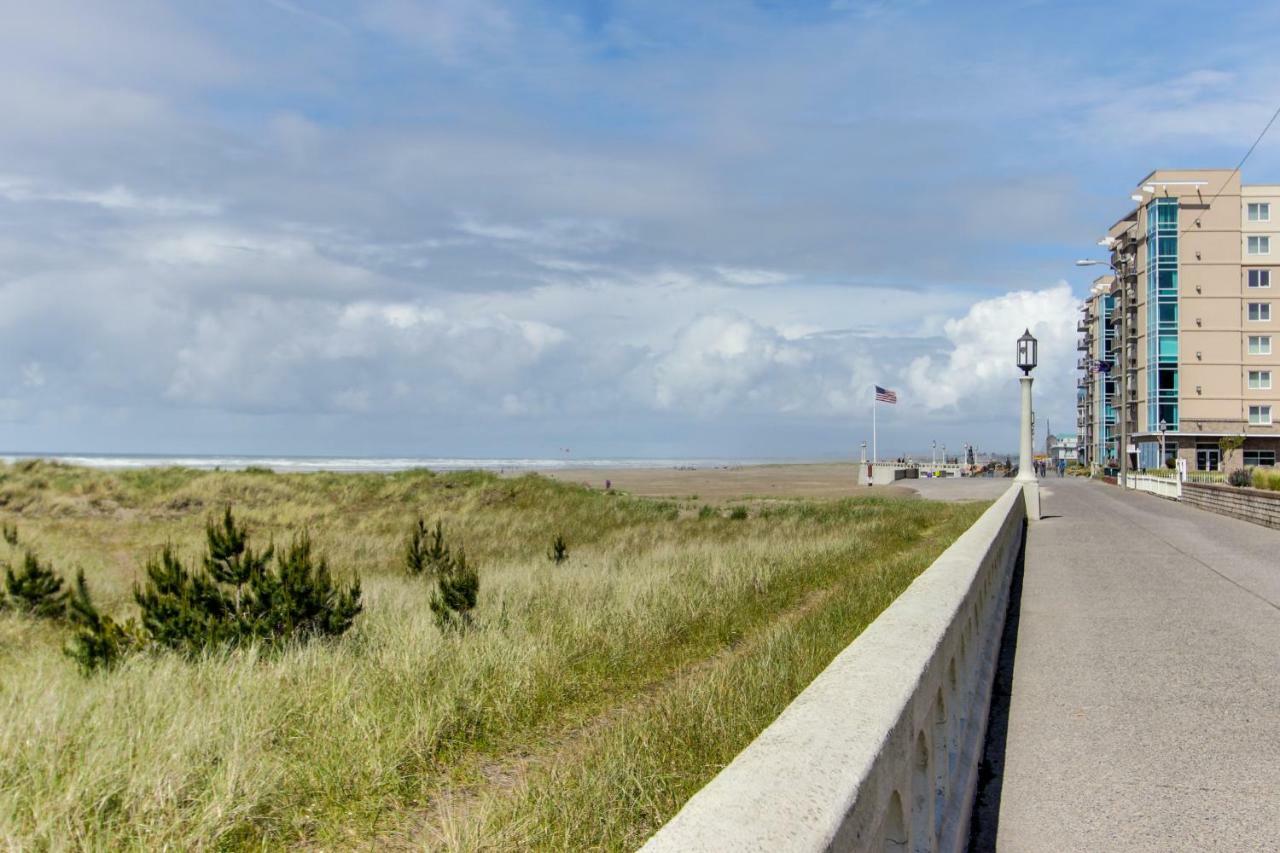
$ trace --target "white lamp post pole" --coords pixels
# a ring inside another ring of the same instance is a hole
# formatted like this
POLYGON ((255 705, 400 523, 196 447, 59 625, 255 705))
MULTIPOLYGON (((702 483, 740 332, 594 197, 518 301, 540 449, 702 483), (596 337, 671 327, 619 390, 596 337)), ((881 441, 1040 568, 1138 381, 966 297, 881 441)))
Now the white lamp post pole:
POLYGON ((1038 358, 1038 343, 1027 329, 1017 343, 1017 365, 1024 375, 1020 378, 1021 393, 1020 454, 1019 471, 1014 481, 1022 484, 1028 519, 1037 521, 1040 516, 1038 482, 1032 467, 1032 378, 1030 374, 1037 364, 1038 358))
POLYGON ((1033 441, 1032 436, 1032 377, 1028 374, 1020 377, 1021 393, 1020 463, 1016 480, 1023 482, 1035 482, 1036 478, 1032 466, 1033 441))

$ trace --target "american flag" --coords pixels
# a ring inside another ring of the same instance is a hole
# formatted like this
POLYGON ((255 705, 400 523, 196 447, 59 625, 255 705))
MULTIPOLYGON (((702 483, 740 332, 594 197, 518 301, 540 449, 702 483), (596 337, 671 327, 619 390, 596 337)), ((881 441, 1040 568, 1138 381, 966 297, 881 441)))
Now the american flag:
POLYGON ((892 404, 897 404, 897 396, 895 392, 877 385, 875 388, 875 400, 892 404))

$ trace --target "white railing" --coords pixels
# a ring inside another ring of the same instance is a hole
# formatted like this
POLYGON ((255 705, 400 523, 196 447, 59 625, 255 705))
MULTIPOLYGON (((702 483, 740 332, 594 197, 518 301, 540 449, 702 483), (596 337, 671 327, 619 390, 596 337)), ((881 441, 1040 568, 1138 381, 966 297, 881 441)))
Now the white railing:
POLYGON ((1186 474, 1186 482, 1208 484, 1224 484, 1226 480, 1225 472, 1217 471, 1188 471, 1186 474))
POLYGON ((1127 487, 1133 489, 1147 492, 1168 498, 1181 499, 1181 481, 1175 477, 1167 477, 1144 474, 1128 474, 1126 482, 1127 487))
POLYGON ((1022 484, 1013 485, 847 648, 767 728, 643 847, 649 853, 756 850, 818 851, 847 850, 959 851, 964 850, 985 734, 992 685, 1012 575, 1022 543, 1027 512, 1022 484))

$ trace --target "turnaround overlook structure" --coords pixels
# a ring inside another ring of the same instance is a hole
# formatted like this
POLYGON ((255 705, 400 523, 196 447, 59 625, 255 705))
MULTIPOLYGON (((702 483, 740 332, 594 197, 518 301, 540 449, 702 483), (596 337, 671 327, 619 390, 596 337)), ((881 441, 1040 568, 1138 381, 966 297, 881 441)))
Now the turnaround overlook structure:
POLYGON ((1098 278, 1082 308, 1077 413, 1080 462, 1102 466, 1119 464, 1122 432, 1128 446, 1130 469, 1161 468, 1181 457, 1192 471, 1275 464, 1280 444, 1280 313, 1273 314, 1273 293, 1280 293, 1280 185, 1241 185, 1238 172, 1223 170, 1153 171, 1133 191, 1134 208, 1111 227, 1101 243, 1110 249, 1112 274, 1098 278), (1231 435, 1244 438, 1242 450, 1224 459, 1219 441, 1231 435))

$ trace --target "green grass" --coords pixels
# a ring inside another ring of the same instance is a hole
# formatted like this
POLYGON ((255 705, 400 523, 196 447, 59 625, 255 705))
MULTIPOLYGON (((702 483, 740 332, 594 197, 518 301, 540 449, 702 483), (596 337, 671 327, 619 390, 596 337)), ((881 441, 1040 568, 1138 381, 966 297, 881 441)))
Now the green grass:
MULTIPOLYGON (((0 846, 114 849, 426 846, 466 849, 625 849, 637 846, 773 718, 799 690, 979 514, 984 505, 884 499, 754 502, 744 516, 701 512, 697 504, 605 494, 535 476, 504 480, 484 473, 359 475, 200 472, 175 468, 109 474, 42 463, 0 467, 0 522, 17 524, 22 541, 66 572, 81 564, 99 598, 118 616, 131 612, 130 590, 143 557, 168 540, 192 557, 201 551, 204 518, 231 501, 259 542, 307 527, 339 577, 359 571, 367 610, 345 637, 267 656, 253 649, 186 662, 174 656, 138 656, 116 670, 84 678, 60 651, 66 632, 51 623, 4 614, 0 622, 0 846), (427 606, 429 584, 403 575, 399 562, 403 537, 418 514, 437 519, 480 566, 482 583, 476 631, 442 637, 427 606), (569 541, 571 559, 557 567, 545 555, 558 531, 569 541)), ((0 542, 0 560, 20 552, 0 542)))

